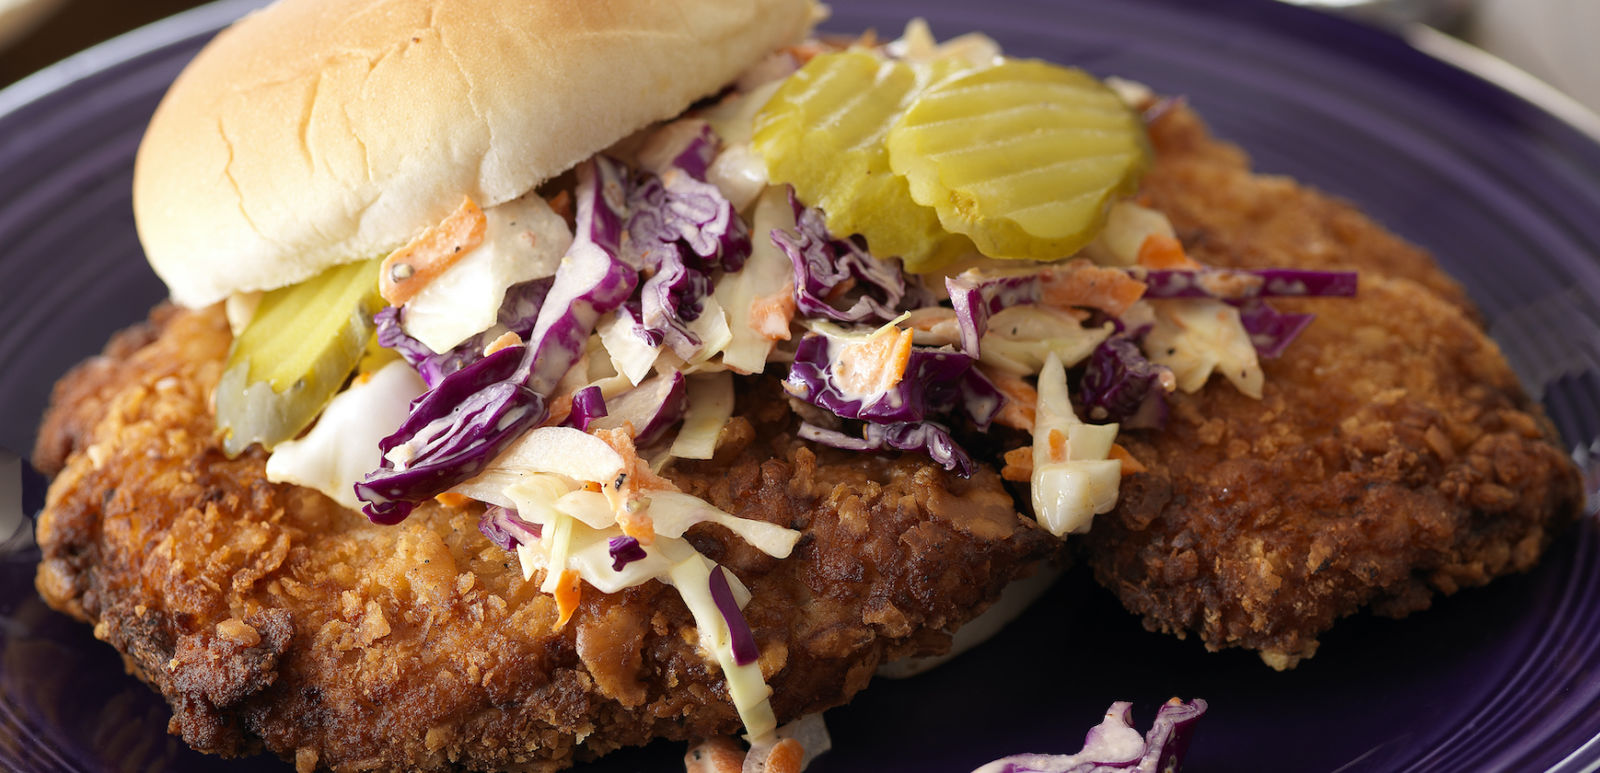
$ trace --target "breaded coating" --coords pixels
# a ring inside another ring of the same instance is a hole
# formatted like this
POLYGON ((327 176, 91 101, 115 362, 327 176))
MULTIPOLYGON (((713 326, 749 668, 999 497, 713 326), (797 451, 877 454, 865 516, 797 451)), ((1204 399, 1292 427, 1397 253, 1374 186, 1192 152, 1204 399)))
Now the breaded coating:
POLYGON ((1394 618, 1427 608, 1432 597, 1530 568, 1582 505, 1581 481, 1540 408, 1526 397, 1499 350, 1476 322, 1461 289, 1420 253, 1341 203, 1282 179, 1252 176, 1241 153, 1208 138, 1194 115, 1181 109, 1158 122, 1153 133, 1160 160, 1144 191, 1151 205, 1167 212, 1194 256, 1211 265, 1358 269, 1359 298, 1273 301, 1283 311, 1314 312, 1318 317, 1280 359, 1263 361, 1266 379, 1262 400, 1250 399, 1217 378, 1195 395, 1174 394, 1165 431, 1124 431, 1119 439, 1150 472, 1125 478, 1118 508, 1098 518, 1083 547, 1097 577, 1153 630, 1198 635, 1208 648, 1247 647, 1278 669, 1315 654, 1318 637, 1339 619, 1366 608, 1394 618))
MULTIPOLYGON (((311 490, 266 482, 259 447, 232 461, 221 452, 208 405, 231 337, 220 310, 168 311, 64 378, 39 440, 35 463, 56 476, 37 530, 43 554, 36 585, 49 604, 93 624, 95 635, 121 650, 130 669, 162 692, 175 711, 169 729, 199 749, 230 756, 267 748, 306 770, 447 769, 549 770, 625 745, 730 734, 741 729, 721 674, 699 651, 691 617, 674 590, 654 581, 608 597, 587 587, 571 623, 555 631, 556 603, 523 578, 514 556, 492 545, 476 528, 480 511, 429 504, 398 527, 376 526, 311 490)), ((746 391, 717 460, 687 465, 669 474, 680 486, 735 514, 798 528, 805 533, 791 558, 779 561, 748 546, 718 525, 703 524, 688 532, 696 547, 740 577, 755 595, 746 610, 780 722, 846 701, 886 659, 943 651, 952 631, 995 599, 1002 587, 1055 550, 1055 540, 1018 514, 997 475, 988 469, 965 481, 915 457, 884 459, 811 448, 791 438, 787 406, 771 386, 746 391)))
POLYGON ((1191 256, 1209 265, 1225 267, 1267 267, 1358 271, 1362 279, 1379 275, 1412 279, 1473 316, 1476 312, 1462 287, 1424 251, 1398 237, 1348 203, 1303 186, 1288 177, 1253 174, 1246 154, 1235 146, 1212 138, 1199 115, 1180 104, 1149 125, 1149 132, 1157 160, 1142 182, 1140 198, 1167 215, 1191 256))

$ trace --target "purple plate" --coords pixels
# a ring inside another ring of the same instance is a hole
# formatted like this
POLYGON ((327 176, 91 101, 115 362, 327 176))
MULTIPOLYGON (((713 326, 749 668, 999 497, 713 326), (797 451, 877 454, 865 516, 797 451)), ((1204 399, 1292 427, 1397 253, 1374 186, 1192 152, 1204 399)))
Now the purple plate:
MULTIPOLYGON (((896 32, 908 16, 923 15, 941 35, 984 29, 1015 55, 1042 57, 1142 81, 1165 93, 1186 95, 1220 135, 1244 145, 1264 171, 1288 174, 1358 203, 1394 230, 1432 250, 1479 302, 1495 336, 1585 466, 1600 449, 1600 144, 1540 108, 1381 33, 1265 0, 989 0, 855 0, 837 5, 830 29, 896 32)), ((1600 766, 1600 527, 1588 519, 1567 533, 1536 572, 1458 594, 1403 622, 1357 617, 1328 633, 1317 656, 1290 673, 1273 673, 1246 652, 1205 653, 1198 643, 1150 634, 1083 574, 1071 574, 1017 623, 985 646, 918 680, 878 683, 851 705, 827 713, 836 746, 814 771, 965 770, 1007 753, 1074 751, 1110 701, 1128 699, 1145 722, 1167 696, 1204 697, 1212 704, 1191 749, 1190 771, 1588 771, 1600 766)), ((0 307, 0 447, 26 452, 54 379, 163 297, 163 289, 141 260, 128 204, 132 159, 143 126, 166 85, 213 31, 256 2, 229 0, 120 38, 0 93, 0 283, 9 301, 0 307)), ((287 771, 275 758, 225 762, 194 754, 165 732, 167 708, 81 625, 46 609, 32 592, 33 553, 0 556, 0 765, 21 770, 287 771)), ((683 747, 659 744, 605 758, 589 771, 672 769, 683 747)), ((30 512, 42 502, 43 483, 34 475, 23 482, 30 512)))

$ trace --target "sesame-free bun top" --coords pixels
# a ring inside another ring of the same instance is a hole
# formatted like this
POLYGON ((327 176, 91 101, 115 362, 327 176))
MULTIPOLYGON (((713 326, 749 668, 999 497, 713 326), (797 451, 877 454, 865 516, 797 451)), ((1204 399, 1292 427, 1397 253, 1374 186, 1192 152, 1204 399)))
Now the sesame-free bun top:
POLYGON ((192 307, 210 304, 238 291, 273 289, 306 279, 331 266, 386 254, 453 211, 465 194, 486 208, 515 198, 647 124, 670 117, 723 87, 762 56, 808 32, 813 7, 809 0, 282 0, 221 32, 182 73, 157 109, 138 153, 134 181, 134 212, 147 257, 177 303, 192 307))

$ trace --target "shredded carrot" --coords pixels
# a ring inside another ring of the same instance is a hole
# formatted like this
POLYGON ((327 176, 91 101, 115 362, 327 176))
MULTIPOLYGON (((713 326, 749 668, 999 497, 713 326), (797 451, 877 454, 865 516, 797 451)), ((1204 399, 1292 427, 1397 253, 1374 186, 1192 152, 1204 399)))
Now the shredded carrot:
POLYGON ((1013 374, 988 368, 982 368, 984 375, 988 376, 1006 399, 995 419, 1002 425, 1030 432, 1034 429, 1038 398, 1037 391, 1020 377, 1013 374))
POLYGON ((558 394, 551 398, 548 404, 548 416, 541 426, 559 426, 567 419, 571 412, 572 406, 572 394, 558 394))
POLYGON ((653 544, 654 533, 653 522, 647 510, 641 510, 637 512, 629 512, 625 507, 621 512, 617 513, 616 518, 618 525, 626 536, 632 537, 641 545, 647 546, 653 544))
POLYGON ((496 352, 509 347, 521 344, 523 339, 516 333, 511 331, 507 331, 486 346, 483 353, 486 357, 496 352))
POLYGON ((632 438, 632 428, 628 427, 596 430, 592 433, 612 447, 624 460, 623 473, 618 477, 623 481, 620 487, 634 493, 655 490, 678 491, 677 487, 670 481, 654 473, 647 462, 638 456, 632 438))
POLYGON ((435 498, 441 505, 453 509, 461 509, 466 507, 473 499, 454 492, 445 491, 439 494, 435 498))
POLYGON ((1146 472, 1148 468, 1140 462, 1124 447, 1114 442, 1108 454, 1109 459, 1121 461, 1121 472, 1123 476, 1146 472))
POLYGON ((685 757, 685 773, 740 773, 746 753, 737 742, 727 737, 711 738, 691 747, 685 757))
POLYGON ((1153 269, 1198 269, 1200 264, 1188 257, 1181 243, 1176 238, 1163 234, 1153 233, 1146 236, 1138 249, 1137 262, 1142 266, 1153 269))
POLYGON ((558 606, 558 619, 555 626, 558 631, 565 626, 575 611, 581 599, 581 580, 577 572, 570 569, 564 569, 561 573, 554 595, 558 606))
POLYGON ((1051 429, 1047 437, 1049 457, 1052 462, 1061 462, 1067 460, 1068 449, 1066 443, 1067 439, 1065 434, 1058 429, 1051 429))
POLYGON ((796 304, 794 298, 794 286, 792 281, 779 292, 769 296, 757 297, 751 301, 750 314, 750 327, 765 338, 773 341, 790 339, 790 325, 796 310, 796 304))
POLYGON ((486 233, 487 221, 483 212, 470 198, 465 196, 457 210, 385 258, 380 268, 379 287, 381 296, 392 305, 399 306, 409 301, 422 289, 482 242, 486 233))
POLYGON ((649 491, 679 491, 676 485, 652 471, 648 462, 639 457, 632 440, 634 430, 630 423, 620 428, 596 430, 592 433, 612 447, 623 459, 623 467, 615 481, 601 482, 599 489, 615 495, 611 501, 616 510, 616 520, 625 535, 632 537, 642 545, 652 545, 655 534, 652 520, 641 502, 649 491))
POLYGON ((1005 464, 1001 471, 1001 475, 1004 480, 1016 482, 1027 482, 1031 480, 1033 457, 1033 451, 1031 447, 1024 446, 1007 452, 1003 456, 1005 464))
POLYGON ((904 376, 912 350, 913 331, 894 329, 874 336, 867 340, 848 344, 842 347, 832 371, 840 386, 858 393, 871 393, 885 391, 895 386, 904 376))
POLYGON ((1041 273, 1042 299, 1046 304, 1059 307, 1083 306, 1101 310, 1118 317, 1142 297, 1147 287, 1145 283, 1131 277, 1123 270, 1099 267, 1080 259, 1063 266, 1049 269, 1041 273))
POLYGON ((895 385, 903 378, 907 369, 913 346, 913 332, 909 330, 898 331, 893 347, 888 353, 887 366, 894 379, 884 388, 886 389, 895 385))
POLYGON ((793 738, 785 738, 777 742, 768 755, 765 770, 769 773, 799 773, 804 759, 804 750, 801 744, 793 738))

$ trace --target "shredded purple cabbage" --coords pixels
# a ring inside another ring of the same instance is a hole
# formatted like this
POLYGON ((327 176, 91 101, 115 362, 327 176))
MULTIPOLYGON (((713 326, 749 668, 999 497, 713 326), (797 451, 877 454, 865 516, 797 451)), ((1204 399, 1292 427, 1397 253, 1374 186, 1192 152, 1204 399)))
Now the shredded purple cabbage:
POLYGON ((620 258, 649 275, 620 314, 619 322, 653 348, 666 344, 682 359, 691 359, 703 344, 688 326, 702 314, 704 298, 713 292, 713 271, 734 272, 740 270, 752 250, 748 228, 718 188, 703 181, 705 167, 715 152, 715 134, 707 127, 675 157, 674 164, 659 175, 644 173, 637 184, 627 189, 625 214, 627 235, 620 258))
POLYGON ((829 339, 824 335, 808 334, 799 342, 784 385, 788 393, 804 401, 828 410, 843 418, 868 420, 882 423, 901 422, 921 422, 932 415, 947 413, 958 408, 978 410, 973 419, 986 426, 999 408, 999 402, 987 406, 984 401, 999 397, 998 389, 973 367, 975 361, 965 353, 924 347, 913 347, 903 377, 892 388, 868 395, 852 396, 833 380, 829 339))
POLYGON ((1270 297, 1354 297, 1357 291, 1357 273, 1350 272, 1292 269, 1247 269, 1206 268, 1202 269, 1166 269, 1156 270, 1134 269, 1134 276, 1147 284, 1145 296, 1149 298, 1214 298, 1224 300, 1239 300, 1270 297))
MULTIPOLYGON (((784 386, 790 395, 846 418, 867 421, 862 439, 808 425, 801 431, 817 442, 855 450, 893 449, 924 452, 947 469, 969 477, 974 468, 971 459, 949 434, 947 426, 930 419, 963 415, 980 429, 987 429, 1006 401, 997 387, 973 366, 989 304, 976 290, 960 298, 959 286, 950 290, 962 321, 964 352, 913 346, 903 377, 891 388, 870 395, 852 394, 834 381, 829 338, 821 335, 807 335, 799 343, 784 386), (970 315, 961 315, 963 300, 986 309, 973 328, 970 315)), ((795 296, 798 314, 847 322, 885 322, 894 318, 902 306, 918 307, 934 303, 927 290, 914 280, 908 282, 897 261, 879 261, 854 240, 834 238, 827 230, 821 209, 802 207, 791 188, 788 195, 796 217, 795 231, 772 230, 771 239, 790 259, 796 275, 795 296)))
POLYGON ((562 422, 562 426, 569 426, 587 432, 594 420, 606 416, 608 412, 605 398, 598 386, 589 386, 575 392, 572 397, 571 409, 567 419, 562 422))
POLYGON ((717 266, 729 272, 739 270, 750 253, 750 237, 748 229, 731 204, 714 185, 702 181, 680 169, 668 169, 660 176, 647 174, 627 195, 627 229, 629 241, 622 256, 624 260, 642 269, 652 269, 661 265, 668 256, 675 254, 686 264, 705 271, 717 266))
POLYGON ((1131 703, 1115 702, 1108 710, 1102 723, 1089 731, 1082 750, 1072 755, 1020 754, 990 762, 973 773, 1177 773, 1180 769, 1197 722, 1207 709, 1206 701, 1199 699, 1184 703, 1175 698, 1160 707, 1151 730, 1141 737, 1132 724, 1131 703))
POLYGON ((651 347, 660 347, 666 337, 661 331, 652 329, 645 325, 641 297, 643 288, 641 284, 641 292, 628 300, 616 310, 617 323, 637 336, 651 347))
POLYGON ((946 287, 960 327, 963 351, 974 357, 980 356, 980 341, 986 331, 989 317, 1004 308, 1038 303, 1042 293, 1042 285, 1038 275, 1021 275, 979 279, 969 273, 946 278, 946 287))
POLYGON ((469 478, 485 467, 497 450, 540 422, 547 414, 546 397, 527 388, 518 377, 528 353, 527 345, 504 348, 450 375, 412 404, 409 417, 396 432, 379 443, 385 456, 381 467, 355 485, 356 496, 364 502, 363 510, 373 522, 387 525, 400 522, 409 514, 415 502, 432 497, 469 478), (399 468, 389 457, 390 452, 404 444, 411 449, 409 463, 399 468))
POLYGON ((1133 339, 1123 333, 1107 337, 1089 357, 1080 385, 1080 393, 1087 418, 1097 422, 1118 422, 1124 429, 1156 428, 1163 427, 1167 416, 1166 391, 1162 381, 1171 381, 1170 370, 1147 360, 1133 339))
POLYGON ((405 333, 402 326, 403 310, 399 307, 385 307, 374 316, 379 345, 397 352, 416 370, 430 388, 448 375, 482 358, 484 348, 509 330, 525 340, 531 332, 541 307, 554 279, 547 277, 515 285, 508 289, 497 316, 497 325, 464 341, 444 354, 437 353, 405 333))
POLYGON ((963 477, 970 477, 975 468, 971 458, 958 444, 943 425, 931 420, 918 423, 903 422, 888 424, 868 422, 863 426, 863 436, 859 438, 803 422, 798 431, 800 438, 843 450, 858 451, 877 451, 889 449, 923 452, 947 470, 956 472, 963 477))
POLYGON ((632 424, 635 444, 642 449, 658 441, 675 424, 682 418, 687 408, 686 377, 680 372, 652 376, 636 387, 615 397, 608 405, 609 415, 592 423, 593 428, 606 429, 619 428, 627 424, 632 424))
MULTIPOLYGON (((511 441, 547 418, 552 389, 579 355, 599 316, 616 310, 620 323, 654 347, 665 346, 687 360, 703 345, 690 326, 703 314, 717 274, 741 270, 751 251, 750 235, 743 220, 705 175, 718 149, 716 134, 704 125, 684 138, 661 173, 634 172, 616 161, 599 155, 579 168, 575 238, 556 275, 509 289, 494 326, 445 353, 435 353, 403 332, 401 310, 388 308, 377 315, 379 341, 409 361, 430 385, 400 429, 381 442, 383 465, 355 486, 369 519, 396 524, 418 503, 476 475, 511 441), (509 329, 528 342, 484 356, 483 347, 509 329)), ((1038 273, 988 278, 967 274, 945 280, 960 329, 960 350, 913 347, 905 374, 893 387, 874 394, 854 394, 834 381, 828 337, 812 334, 800 340, 785 385, 790 394, 844 418, 864 422, 861 438, 804 424, 802 437, 853 451, 890 449, 923 452, 947 469, 970 475, 974 464, 947 429, 957 419, 987 429, 1006 398, 975 365, 990 316, 1005 307, 1041 302, 1047 278, 1038 273)), ((868 325, 892 320, 899 310, 935 303, 920 281, 903 273, 897 261, 874 258, 859 238, 837 238, 828 232, 822 210, 802 206, 789 190, 796 219, 794 231, 776 229, 767 236, 792 262, 799 315, 868 325)), ((1349 296, 1357 289, 1354 273, 1284 269, 1132 270, 1152 298, 1218 298, 1233 304, 1262 357, 1278 356, 1312 316, 1280 313, 1260 299, 1277 296, 1349 296)), ((1097 347, 1085 369, 1080 390, 1090 417, 1134 427, 1160 426, 1165 417, 1165 370, 1142 357, 1133 337, 1119 332, 1097 347)), ((641 446, 656 441, 682 417, 685 407, 684 377, 676 373, 606 401, 595 386, 575 394, 568 424, 584 429, 632 422, 641 446)), ((492 513, 479 526, 496 543, 518 539, 516 514, 492 513)))
MULTIPOLYGON (((1146 284, 1144 297, 1154 299, 1185 298, 1214 298, 1231 301, 1246 301, 1257 298, 1299 296, 1348 297, 1356 294, 1357 275, 1353 272, 1288 269, 1241 269, 1151 270, 1134 267, 1128 273, 1146 284)), ((1039 303, 1043 290, 1042 273, 986 278, 965 274, 946 278, 946 287, 960 327, 963 352, 976 356, 990 316, 1006 307, 1039 303)), ((1269 312, 1255 312, 1261 316, 1260 329, 1269 346, 1288 343, 1281 333, 1287 328, 1266 320, 1269 312)))
POLYGON ((608 187, 624 170, 617 163, 598 156, 578 169, 577 232, 572 246, 563 259, 531 333, 531 343, 502 349, 445 377, 412 405, 410 417, 396 432, 379 443, 384 455, 382 465, 354 487, 369 519, 382 524, 398 523, 411 513, 415 503, 438 494, 480 473, 509 443, 548 417, 548 396, 582 350, 599 316, 619 306, 635 289, 638 274, 615 256, 621 234, 608 187), (407 449, 396 459, 393 451, 407 449))
POLYGON ((843 322, 885 322, 894 318, 909 295, 921 302, 919 288, 910 288, 897 260, 882 260, 873 256, 852 239, 835 239, 826 229, 824 215, 820 209, 803 207, 789 190, 790 200, 796 215, 796 229, 793 233, 775 228, 770 235, 771 241, 791 259, 795 274, 795 297, 798 314, 803 317, 824 317, 843 322), (836 304, 847 300, 850 304, 842 309, 836 304))
POLYGON ((701 125, 699 130, 673 158, 671 165, 681 169, 698 181, 705 181, 707 172, 719 149, 720 138, 708 123, 701 125))
POLYGON ((524 520, 513 510, 497 505, 490 505, 480 518, 479 529, 493 544, 505 550, 514 551, 518 546, 528 544, 541 538, 541 527, 537 524, 524 520))
POLYGON ((629 536, 611 538, 608 542, 608 552, 613 561, 612 569, 619 572, 629 563, 647 558, 647 554, 636 538, 629 536))
POLYGON ((1270 358, 1280 356, 1290 343, 1314 318, 1313 314, 1279 312, 1261 299, 1273 297, 1354 297, 1358 289, 1358 275, 1354 272, 1290 269, 1235 269, 1206 268, 1191 270, 1136 270, 1147 285, 1146 298, 1213 298, 1223 300, 1239 308, 1242 323, 1260 356, 1270 358))
POLYGON ((734 598, 729 584, 724 574, 724 570, 720 565, 713 568, 710 574, 709 583, 710 593, 730 632, 730 641, 736 665, 747 665, 754 662, 759 656, 759 651, 751 631, 734 598))
POLYGON ((645 281, 640 289, 640 324, 647 340, 656 345, 664 343, 681 358, 688 360, 696 354, 703 341, 689 329, 689 324, 699 318, 703 310, 703 299, 713 292, 712 277, 706 272, 687 266, 678 252, 673 250, 662 255, 655 275, 645 281))
POLYGON ((450 356, 462 347, 441 355, 404 332, 402 307, 386 306, 374 315, 377 342, 381 346, 395 351, 422 376, 426 384, 430 387, 449 372, 453 372, 468 363, 461 360, 449 362, 450 356))
POLYGON ((989 309, 977 284, 969 278, 961 276, 948 276, 946 280, 946 288, 958 322, 962 351, 973 357, 979 357, 981 340, 987 331, 987 325, 990 314, 989 309))
POLYGON ((1286 313, 1277 311, 1264 300, 1252 299, 1235 304, 1239 310, 1241 323, 1261 357, 1272 358, 1280 356, 1294 339, 1311 323, 1315 315, 1307 313, 1286 313))
POLYGON ((959 382, 958 406, 978 430, 985 432, 1004 406, 1006 398, 997 386, 977 367, 973 367, 959 382))
POLYGON ((596 156, 579 168, 580 179, 576 190, 575 239, 589 242, 614 255, 618 255, 622 247, 623 235, 627 225, 627 201, 632 190, 628 168, 609 157, 596 156))

